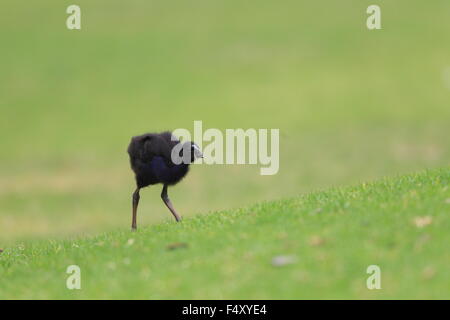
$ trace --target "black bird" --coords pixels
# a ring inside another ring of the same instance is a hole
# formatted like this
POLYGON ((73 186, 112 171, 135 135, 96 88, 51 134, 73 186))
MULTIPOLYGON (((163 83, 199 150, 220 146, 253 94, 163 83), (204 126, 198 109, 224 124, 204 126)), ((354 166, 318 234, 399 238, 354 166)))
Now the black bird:
POLYGON ((185 177, 189 169, 189 165, 197 159, 204 157, 196 144, 190 141, 182 143, 168 131, 162 133, 149 133, 138 136, 132 138, 127 150, 130 157, 130 161, 131 167, 135 174, 137 187, 132 196, 132 231, 136 230, 136 220, 137 212, 140 196, 140 189, 150 185, 162 183, 163 187, 161 197, 165 204, 178 222, 182 219, 175 210, 168 196, 167 191, 168 187, 176 184, 185 177))

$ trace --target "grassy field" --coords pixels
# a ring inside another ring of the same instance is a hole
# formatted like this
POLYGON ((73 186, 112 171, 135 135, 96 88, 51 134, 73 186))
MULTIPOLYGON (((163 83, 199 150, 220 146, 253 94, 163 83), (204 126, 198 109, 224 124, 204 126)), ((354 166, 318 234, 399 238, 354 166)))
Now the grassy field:
POLYGON ((189 218, 178 224, 174 222, 158 224, 142 228, 135 233, 123 230, 104 234, 91 238, 58 241, 26 242, 17 247, 8 248, 0 256, 0 298, 62 298, 213 299, 227 299, 362 298, 368 299, 419 298, 450 298, 450 275, 448 268, 450 257, 447 246, 450 240, 448 215, 450 211, 450 168, 385 179, 377 182, 307 194, 296 198, 260 203, 240 209, 213 213, 189 218), (75 264, 81 268, 81 290, 66 290, 66 267, 75 264), (366 286, 366 270, 369 265, 378 265, 381 269, 381 290, 368 290, 366 286))
MULTIPOLYGON (((141 192, 139 224, 171 232, 172 228, 184 229, 204 221, 196 215, 228 211, 232 217, 244 207, 256 203, 299 196, 313 191, 361 183, 395 175, 447 167, 450 162, 450 57, 450 4, 449 0, 437 0, 427 3, 417 0, 377 1, 382 10, 382 30, 370 31, 366 28, 366 8, 374 2, 364 0, 322 1, 225 0, 161 1, 77 0, 82 12, 82 30, 66 29, 66 8, 74 2, 43 0, 38 2, 3 0, 0 14, 0 247, 13 249, 25 242, 60 240, 76 237, 86 238, 105 232, 118 232, 116 241, 126 240, 131 221, 131 198, 134 182, 125 151, 131 136, 145 132, 181 128, 192 129, 194 120, 202 120, 205 128, 280 128, 280 172, 273 176, 260 176, 258 166, 242 165, 195 166, 185 180, 169 192, 174 205, 184 217, 196 217, 181 226, 163 225, 173 220, 160 199, 160 187, 153 187, 141 192)), ((15 275, 13 280, 0 277, 2 296, 19 292, 8 286, 20 280, 15 275)), ((320 221, 324 230, 337 221, 317 220, 317 234, 320 221)), ((136 244, 147 241, 143 232, 136 236, 136 244)), ((169 287, 156 296, 169 296, 169 287)), ((192 254, 191 249, 174 254, 192 254)), ((221 254, 211 249, 206 254, 221 254)), ((88 296, 103 296, 100 291, 88 296)), ((187 287, 179 293, 193 291, 187 287)), ((410 218, 401 220, 408 225, 410 218)))
MULTIPOLYGON (((449 66, 450 3, 446 1, 381 1, 383 30, 369 32, 365 26, 367 1, 286 1, 281 5, 274 1, 140 1, 77 1, 82 10, 82 30, 68 31, 65 25, 67 1, 35 3, 3 0, 0 24, 0 112, 0 241, 8 243, 20 240, 82 234, 88 235, 130 225, 130 199, 134 184, 125 150, 131 136, 149 131, 192 127, 194 120, 203 120, 205 128, 280 128, 280 171, 276 176, 260 177, 257 166, 196 166, 186 180, 171 192, 173 202, 185 217, 204 212, 236 208, 259 201, 298 195, 319 188, 355 183, 394 174, 447 165, 450 159, 449 109, 450 83, 445 76, 449 66)), ((171 218, 159 199, 160 190, 143 191, 141 222, 148 224, 171 218)))

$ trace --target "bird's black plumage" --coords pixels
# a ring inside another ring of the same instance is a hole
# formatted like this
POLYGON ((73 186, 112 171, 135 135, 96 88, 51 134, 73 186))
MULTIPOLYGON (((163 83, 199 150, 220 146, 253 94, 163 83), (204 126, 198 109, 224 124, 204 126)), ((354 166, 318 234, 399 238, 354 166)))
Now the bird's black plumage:
POLYGON ((133 137, 129 146, 128 151, 130 158, 131 167, 135 174, 137 186, 140 188, 159 183, 173 185, 180 181, 187 173, 189 168, 189 163, 182 163, 176 166, 171 159, 171 155, 172 149, 181 141, 177 140, 172 140, 172 134, 169 132, 164 132, 159 134, 151 133, 144 134, 139 136, 133 137))
POLYGON ((180 218, 173 207, 167 195, 167 187, 174 185, 183 179, 189 171, 189 165, 198 157, 202 157, 201 153, 195 143, 191 142, 184 142, 180 151, 179 156, 183 156, 183 151, 188 150, 190 154, 187 161, 177 164, 172 160, 172 152, 176 146, 180 146, 180 141, 173 136, 171 132, 165 132, 161 133, 149 133, 138 136, 132 138, 127 150, 130 158, 131 167, 135 174, 137 188, 133 195, 133 218, 132 229, 136 229, 136 220, 137 208, 140 198, 139 193, 140 189, 150 185, 161 183, 164 185, 161 197, 178 222, 180 218))

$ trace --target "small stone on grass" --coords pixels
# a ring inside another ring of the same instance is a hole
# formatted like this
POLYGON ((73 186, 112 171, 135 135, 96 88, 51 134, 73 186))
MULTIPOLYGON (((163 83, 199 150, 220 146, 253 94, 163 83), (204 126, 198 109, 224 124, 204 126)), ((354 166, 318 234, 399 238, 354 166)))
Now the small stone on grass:
POLYGON ((281 255, 279 256, 275 256, 272 260, 272 265, 276 267, 281 267, 283 266, 292 264, 296 262, 296 257, 291 255, 281 255))

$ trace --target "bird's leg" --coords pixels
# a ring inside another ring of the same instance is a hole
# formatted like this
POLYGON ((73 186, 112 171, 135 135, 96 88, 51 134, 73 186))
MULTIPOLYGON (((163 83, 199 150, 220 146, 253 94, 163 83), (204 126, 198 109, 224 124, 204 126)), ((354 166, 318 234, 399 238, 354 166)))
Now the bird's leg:
POLYGON ((163 188, 161 195, 161 197, 165 204, 171 212, 175 218, 177 222, 179 222, 181 221, 181 217, 178 215, 173 206, 168 196, 167 191, 167 185, 164 185, 163 188))
POLYGON ((133 194, 132 197, 132 204, 133 208, 132 215, 132 231, 135 231, 137 228, 136 220, 137 214, 137 210, 139 202, 140 197, 139 190, 140 192, 140 188, 137 188, 133 194))

